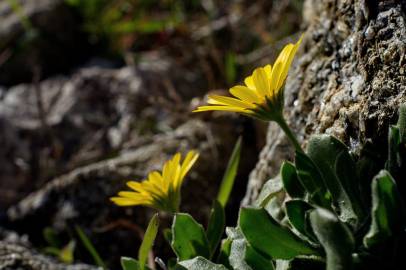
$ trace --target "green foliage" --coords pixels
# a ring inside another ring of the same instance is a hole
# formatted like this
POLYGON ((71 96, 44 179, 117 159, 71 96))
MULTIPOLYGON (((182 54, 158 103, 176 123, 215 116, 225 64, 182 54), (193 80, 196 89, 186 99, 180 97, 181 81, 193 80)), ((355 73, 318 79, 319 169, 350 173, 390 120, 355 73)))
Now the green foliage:
POLYGON ((220 188, 217 198, 218 201, 224 208, 227 203, 234 184, 235 179, 237 174, 238 166, 240 158, 241 150, 241 136, 237 141, 235 145, 231 156, 228 163, 227 168, 223 177, 220 188))
POLYGON ((317 253, 315 249, 295 235, 289 229, 282 226, 277 222, 262 208, 242 208, 240 213, 239 226, 247 241, 251 245, 260 252, 269 256, 269 258, 280 259, 291 259, 299 255, 313 255, 317 253), (274 244, 278 242, 278 246, 274 244))
POLYGON ((400 233, 404 225, 404 219, 403 212, 401 208, 401 198, 393 178, 391 176, 387 171, 382 171, 373 179, 372 186, 372 212, 371 210, 372 220, 370 230, 364 238, 364 245, 367 247, 372 247, 381 244, 390 238, 390 237, 400 233))
POLYGON ((76 245, 76 243, 74 240, 70 240, 66 245, 61 245, 61 242, 58 237, 56 233, 52 228, 48 227, 43 230, 43 236, 48 245, 44 248, 44 252, 57 257, 59 260, 65 263, 69 264, 73 263, 74 259, 74 253, 76 245))
POLYGON ((208 226, 207 231, 207 236, 209 243, 211 252, 210 257, 212 257, 217 248, 217 247, 220 242, 223 235, 224 230, 225 226, 225 214, 224 207, 216 200, 214 203, 212 208, 208 226))
POLYGON ((335 214, 325 209, 319 208, 310 212, 309 216, 311 225, 317 238, 324 249, 326 253, 327 263, 326 270, 346 270, 352 268, 352 253, 354 249, 354 239, 352 234, 348 227, 343 223, 339 219, 335 214))
POLYGON ((83 245, 92 257, 95 263, 95 264, 104 269, 108 269, 107 268, 104 262, 89 238, 86 235, 83 231, 79 226, 75 226, 75 229, 77 234, 83 245))
POLYGON ((169 1, 147 0, 138 1, 126 0, 113 1, 105 0, 65 0, 68 5, 77 10, 83 19, 83 30, 87 32, 90 36, 90 41, 97 44, 102 41, 107 42, 110 49, 120 52, 127 49, 132 46, 137 36, 143 34, 145 35, 159 33, 167 29, 175 27, 183 21, 183 5, 182 1, 169 1), (155 16, 151 10, 160 11, 166 16, 155 16))
POLYGON ((202 225, 198 224, 189 214, 179 213, 175 214, 175 215, 172 227, 172 242, 171 244, 172 248, 179 259, 180 260, 186 260, 191 259, 197 256, 201 256, 206 258, 210 258, 210 248, 208 239, 202 225))
POLYGON ((147 262, 148 255, 152 247, 158 232, 159 225, 159 221, 158 214, 155 214, 150 221, 141 244, 138 255, 138 259, 140 266, 140 270, 144 270, 147 262))
MULTIPOLYGON (((401 106, 398 124, 390 128, 388 158, 385 169, 380 171, 373 179, 365 180, 370 175, 364 162, 357 162, 344 144, 334 137, 326 135, 313 136, 309 141, 306 153, 297 151, 294 163, 287 162, 283 163, 279 176, 265 184, 254 207, 241 207, 238 224, 235 228, 226 228, 227 239, 223 239, 217 258, 214 257, 224 226, 224 206, 232 189, 227 186, 225 196, 219 196, 222 200, 214 203, 207 231, 188 214, 176 214, 169 237, 172 242, 172 246, 177 256, 177 264, 169 269, 180 269, 201 270, 205 269, 264 270, 268 269, 289 270, 324 269, 331 270, 368 269, 403 269, 406 265, 398 266, 404 260, 400 257, 405 246, 402 240, 406 238, 406 220, 402 198, 398 186, 404 175, 398 173, 405 171, 406 114, 406 106, 401 106), (371 200, 368 204, 362 200, 364 193, 371 200), (283 197, 283 188, 287 196, 283 197), (364 187, 366 182, 370 187, 364 187)), ((236 147, 239 156, 239 141, 236 147)), ((233 172, 234 178, 236 173, 236 164, 233 172)), ((230 163, 235 159, 233 154, 230 163)))

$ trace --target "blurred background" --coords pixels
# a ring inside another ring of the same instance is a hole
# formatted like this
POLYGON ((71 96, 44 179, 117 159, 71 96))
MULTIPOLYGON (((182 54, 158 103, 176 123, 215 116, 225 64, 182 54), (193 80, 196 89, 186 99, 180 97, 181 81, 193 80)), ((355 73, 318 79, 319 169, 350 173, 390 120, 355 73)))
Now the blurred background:
MULTIPOLYGON (((125 181, 129 179, 140 180, 152 169, 159 169, 164 161, 177 151, 185 152, 190 149, 199 149, 201 156, 183 189, 182 210, 191 214, 204 223, 237 137, 243 136, 242 158, 236 186, 227 210, 229 225, 234 223, 240 201, 244 194, 248 175, 255 165, 258 154, 265 142, 266 125, 246 118, 219 112, 192 115, 191 110, 204 102, 207 92, 226 93, 228 88, 239 83, 256 67, 271 62, 283 46, 299 36, 301 22, 302 0, 251 1, 239 0, 23 0, 0 0, 0 240, 15 242, 55 257, 65 263, 82 262, 94 264, 93 258, 78 235, 78 230, 84 232, 96 247, 102 258, 111 269, 117 269, 120 256, 135 256, 145 227, 152 212, 143 208, 118 208, 107 199, 125 187, 125 181)), ((155 255, 165 258, 170 252, 161 240, 155 249, 155 255)))

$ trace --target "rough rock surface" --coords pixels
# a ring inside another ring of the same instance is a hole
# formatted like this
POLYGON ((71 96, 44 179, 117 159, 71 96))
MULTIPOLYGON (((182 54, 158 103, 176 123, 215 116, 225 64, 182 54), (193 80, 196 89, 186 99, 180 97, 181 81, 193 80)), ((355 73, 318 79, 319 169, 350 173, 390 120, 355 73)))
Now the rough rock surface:
POLYGON ((76 264, 68 265, 59 263, 53 259, 35 252, 31 247, 27 247, 18 244, 0 241, 0 269, 7 270, 14 270, 18 269, 25 270, 35 270, 39 269, 44 270, 100 270, 100 268, 93 266, 82 264, 76 264))
MULTIPOLYGON (((389 124, 395 119, 398 105, 406 101, 406 2, 402 0, 374 1, 354 0, 307 0, 303 11, 306 29, 304 40, 286 85, 286 117, 304 145, 311 134, 324 133, 331 134, 343 140, 355 153, 359 153, 362 145, 368 141, 373 143, 377 152, 382 155, 386 155, 385 144, 389 124)), ((268 132, 267 143, 260 155, 260 159, 250 176, 247 193, 243 203, 247 204, 256 198, 263 183, 271 177, 277 175, 282 159, 292 159, 292 149, 277 126, 271 123, 268 132)))

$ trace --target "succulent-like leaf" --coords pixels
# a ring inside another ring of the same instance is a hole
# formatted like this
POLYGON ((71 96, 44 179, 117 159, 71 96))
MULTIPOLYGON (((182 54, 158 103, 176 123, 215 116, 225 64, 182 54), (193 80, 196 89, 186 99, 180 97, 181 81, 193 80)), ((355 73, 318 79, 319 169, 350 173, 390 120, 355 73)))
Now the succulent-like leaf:
POLYGON ((341 222, 335 214, 325 209, 320 208, 312 210, 309 215, 312 228, 317 238, 325 250, 327 259, 327 266, 326 270, 347 270, 352 268, 352 253, 355 245, 353 236, 351 232, 345 224, 341 222))
POLYGON ((315 135, 309 141, 307 151, 309 156, 315 163, 320 170, 326 186, 330 193, 335 204, 339 207, 341 219, 355 226, 357 222, 363 219, 364 213, 359 194, 359 179, 356 173, 356 165, 350 154, 348 153, 348 149, 342 142, 331 136, 327 135, 315 135))
POLYGON ((176 213, 174 219, 172 226, 172 248, 180 261, 187 260, 193 258, 197 256, 202 256, 206 258, 210 257, 209 243, 207 237, 203 228, 201 224, 197 223, 189 214, 181 213, 176 213))
POLYGON ((254 249, 249 245, 245 239, 237 239, 232 242, 229 260, 231 265, 233 269, 244 270, 270 270, 275 269, 271 260, 266 258, 260 254, 254 249))
POLYGON ((285 203, 286 211, 290 224, 300 233, 308 238, 313 241, 315 241, 315 236, 310 227, 309 221, 307 219, 307 213, 311 210, 315 208, 303 200, 290 200, 285 203))
POLYGON ((215 264, 204 258, 200 256, 192 259, 179 262, 179 265, 189 270, 228 270, 225 266, 217 264, 215 264))
POLYGON ((372 180, 372 221, 370 229, 363 241, 366 247, 371 247, 383 242, 400 231, 403 227, 404 223, 401 198, 396 186, 395 182, 391 176, 387 171, 383 170, 372 180))
POLYGON ((295 163, 298 177, 303 186, 309 195, 310 201, 318 205, 326 208, 330 208, 330 195, 327 190, 322 176, 318 168, 311 158, 305 154, 300 152, 296 152, 295 163))
POLYGON ((312 246, 295 235, 287 228, 282 226, 278 223, 262 208, 242 208, 240 212, 239 223, 239 227, 250 245, 255 249, 268 256, 271 258, 280 259, 291 259, 299 255, 304 255, 317 254, 317 251, 312 246))
POLYGON ((402 143, 406 143, 406 102, 405 104, 401 104, 399 108, 399 115, 397 125, 399 129, 400 136, 400 140, 402 143))
POLYGON ((286 161, 282 164, 281 169, 281 176, 283 185, 285 190, 289 195, 292 198, 303 198, 305 194, 305 190, 300 181, 297 174, 295 165, 290 162, 286 161))

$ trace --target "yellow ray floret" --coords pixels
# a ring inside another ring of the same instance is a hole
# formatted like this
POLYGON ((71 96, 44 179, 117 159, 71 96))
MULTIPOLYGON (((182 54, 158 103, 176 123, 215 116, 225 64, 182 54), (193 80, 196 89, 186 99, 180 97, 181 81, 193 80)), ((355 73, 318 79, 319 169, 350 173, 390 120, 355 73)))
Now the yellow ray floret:
POLYGON ((132 181, 127 182, 127 186, 133 191, 122 191, 118 193, 118 196, 111 198, 111 201, 120 206, 129 206, 142 205, 165 211, 174 212, 178 210, 180 202, 180 192, 181 186, 186 175, 198 158, 199 154, 195 151, 189 151, 181 163, 181 153, 176 153, 170 160, 166 161, 161 172, 155 171, 149 173, 147 179, 140 182, 132 181))
POLYGON ((228 111, 235 112, 252 116, 265 120, 274 120, 276 114, 281 114, 283 107, 283 86, 287 76, 290 67, 294 57, 302 40, 302 36, 296 44, 289 44, 285 46, 277 58, 273 66, 269 65, 255 69, 252 74, 243 80, 245 85, 239 85, 232 87, 229 91, 232 97, 228 97, 215 95, 209 95, 208 100, 208 105, 199 107, 193 112, 212 111, 228 111))

